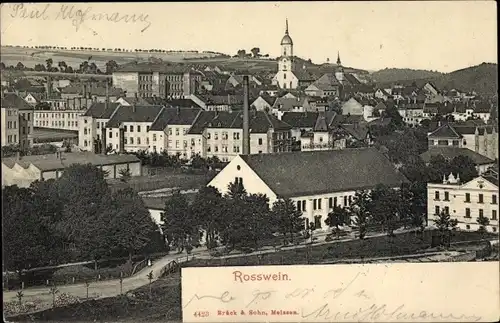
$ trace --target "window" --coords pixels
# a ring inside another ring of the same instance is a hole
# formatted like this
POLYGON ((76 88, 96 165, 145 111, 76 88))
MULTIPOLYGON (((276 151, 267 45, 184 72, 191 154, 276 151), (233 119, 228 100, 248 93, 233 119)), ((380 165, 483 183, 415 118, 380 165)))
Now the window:
POLYGON ((169 135, 172 135, 172 128, 167 129, 169 130, 169 135))
POLYGON ((218 132, 215 132, 214 135, 214 140, 218 140, 218 132))
POLYGON ((435 191, 435 200, 439 200, 440 198, 440 196, 439 191, 435 191))
POLYGON ((438 140, 438 145, 448 146, 448 140, 438 140))
POLYGON ((188 147, 187 146, 187 140, 184 140, 183 143, 184 148, 188 147))
POLYGON ((297 210, 300 211, 301 211, 301 203, 302 205, 301 201, 297 201, 297 210))
POLYGON ((261 145, 262 145, 262 141, 263 143, 262 138, 259 138, 258 140, 258 144, 261 145))
POLYGON ((179 128, 175 128, 175 133, 177 137, 179 134, 179 128))
POLYGON ((497 228, 496 227, 492 227, 492 231, 495 232, 497 232, 497 228))
POLYGON ((127 144, 127 138, 125 136, 124 140, 124 144, 127 144))
POLYGON ((491 220, 497 220, 497 210, 492 210, 492 215, 491 220))
POLYGON ((466 193, 465 196, 465 202, 470 203, 470 193, 466 193))
POLYGON ((207 146, 207 152, 211 152, 211 146, 207 146))
POLYGON ((469 230, 470 230, 470 225, 466 225, 466 229, 469 230))
POLYGON ((207 139, 210 139, 211 137, 211 133, 209 132, 207 132, 207 139))
POLYGON ((440 214, 440 207, 439 206, 435 206, 435 214, 438 215, 440 214))
POLYGON ((497 204, 497 195, 492 195, 492 200, 491 204, 497 204))
POLYGON ((347 196, 344 196, 344 206, 347 206, 347 196))
POLYGON ((302 210, 305 211, 306 211, 306 200, 303 200, 302 203, 302 210))
POLYGON ((479 194, 478 197, 478 203, 483 203, 483 194, 479 194))
POLYGON ((348 197, 349 205, 351 205, 352 201, 352 196, 350 196, 348 197))
POLYGON ((87 135, 87 128, 84 128, 84 135, 87 135))
POLYGON ((334 197, 334 199, 333 206, 336 207, 337 205, 337 197, 334 197))
POLYGON ((333 199, 331 196, 329 199, 329 208, 333 208, 333 199))
POLYGON ((134 138, 132 137, 130 137, 130 144, 134 144, 134 138))
POLYGON ((175 148, 179 148, 179 140, 176 140, 175 148))
POLYGON ((318 199, 318 209, 321 210, 322 208, 322 199, 320 199, 322 198, 318 199))
POLYGON ((146 126, 146 131, 149 132, 150 128, 150 126, 146 126))
POLYGON ((141 144, 141 140, 140 139, 142 138, 138 137, 137 140, 137 144, 140 145, 141 144))
POLYGON ((112 138, 112 132, 110 130, 109 134, 109 138, 112 138))
POLYGON ((137 127, 137 132, 141 132, 141 127, 139 124, 137 127))
POLYGON ((153 134, 153 136, 152 140, 155 141, 157 140, 156 134, 153 134))
POLYGON ((239 133, 240 132, 236 132, 234 133, 233 134, 233 139, 239 139, 240 138, 239 133))
POLYGON ((471 212, 470 208, 466 208, 465 211, 465 216, 466 218, 470 218, 471 216, 471 212))
MULTIPOLYGON (((285 73, 283 78, 286 79, 286 73, 285 73)), ((285 87, 286 89, 286 85, 285 83, 285 87)))
POLYGON ((317 210, 317 199, 314 199, 313 202, 313 210, 317 210))
POLYGON ((214 148, 214 152, 218 152, 220 150, 218 148, 220 147, 217 145, 215 145, 214 148))
POLYGON ((459 145, 459 141, 457 140, 453 140, 452 143, 453 146, 458 146, 459 145))
POLYGON ((195 146, 195 141, 193 137, 191 140, 191 146, 195 146))
POLYGON ((444 192, 444 201, 449 201, 449 192, 444 192))
POLYGON ((128 131, 133 132, 133 127, 131 124, 129 128, 131 129, 128 131))

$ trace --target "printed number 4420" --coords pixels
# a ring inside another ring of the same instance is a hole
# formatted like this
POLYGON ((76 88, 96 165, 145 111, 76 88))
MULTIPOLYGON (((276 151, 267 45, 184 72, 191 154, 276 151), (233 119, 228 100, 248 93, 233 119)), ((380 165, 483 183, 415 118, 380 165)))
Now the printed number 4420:
POLYGON ((199 312, 195 312, 194 315, 196 317, 207 317, 209 316, 209 312, 207 311, 197 311, 199 312))

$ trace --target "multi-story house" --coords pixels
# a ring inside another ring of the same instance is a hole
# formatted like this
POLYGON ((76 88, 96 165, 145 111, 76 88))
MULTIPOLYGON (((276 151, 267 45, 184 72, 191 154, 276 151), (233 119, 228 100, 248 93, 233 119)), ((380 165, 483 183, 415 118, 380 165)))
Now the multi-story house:
POLYGON ((165 107, 157 105, 149 105, 147 106, 120 106, 114 111, 106 125, 105 131, 106 135, 104 141, 103 146, 116 152, 127 152, 148 151, 151 145, 149 135, 150 128, 157 119, 165 107))
POLYGON ((195 145, 193 141, 195 138, 188 136, 188 132, 202 110, 198 108, 182 108, 167 107, 162 110, 159 116, 151 126, 149 132, 149 142, 150 144, 149 151, 154 152, 166 152, 170 155, 178 155, 184 159, 190 159, 194 154, 195 145))
POLYGON ((397 188, 408 181, 381 152, 374 148, 360 148, 331 151, 293 152, 277 154, 254 154, 237 156, 219 173, 207 184, 214 187, 224 194, 228 191, 228 185, 235 182, 242 183, 246 191, 250 194, 265 194, 269 199, 270 207, 278 199, 289 198, 293 201, 308 223, 313 223, 315 228, 321 231, 328 229, 325 223, 328 214, 335 206, 346 207, 351 205, 356 191, 362 189, 369 190, 381 183, 393 188, 397 188), (325 170, 329 170, 329 176, 325 176, 325 170))
MULTIPOLYGON (((188 133, 190 139, 189 143, 194 144, 194 152, 204 157, 218 157, 221 161, 228 162, 238 155, 242 153, 243 139, 243 112, 223 112, 203 111, 198 117, 191 128, 188 133)), ((250 153, 257 154, 261 154, 291 151, 292 140, 290 134, 291 126, 264 112, 260 111, 252 111, 249 118, 250 138, 250 153)))
POLYGON ((100 85, 93 83, 89 84, 77 84, 66 87, 61 89, 61 98, 64 100, 86 100, 90 99, 94 102, 104 102, 107 100, 113 102, 125 94, 123 89, 118 88, 114 87, 108 87, 107 89, 105 85, 100 85))
POLYGON ((134 63, 125 65, 113 73, 113 85, 123 89, 129 95, 137 95, 141 97, 150 97, 157 96, 163 98, 186 98, 193 94, 198 93, 201 85, 202 78, 202 74, 185 66, 160 64, 142 63, 138 64, 134 63))
POLYGON ((33 145, 33 129, 34 111, 32 106, 30 105, 18 95, 14 93, 5 93, 1 90, 1 142, 2 146, 17 145, 22 149, 28 148, 33 145))
POLYGON ((87 110, 86 109, 78 110, 54 110, 34 110, 34 127, 55 129, 64 130, 68 130, 79 131, 79 126, 78 121, 80 116, 84 114, 87 110))
POLYGON ((108 146, 105 145, 106 137, 105 131, 107 122, 108 122, 115 111, 120 105, 117 103, 94 102, 86 112, 78 117, 79 145, 79 148, 86 151, 100 152, 108 146))
POLYGON ((428 142, 429 148, 434 147, 455 147, 466 148, 491 159, 498 159, 498 130, 496 125, 478 125, 473 122, 464 124, 452 123, 446 123, 441 125, 435 130, 428 134, 428 142))
POLYGON ((428 203, 427 201, 429 225, 433 225, 434 221, 441 212, 449 214, 451 218, 458 220, 458 228, 465 230, 471 230, 476 231, 480 226, 477 220, 481 216, 489 219, 489 225, 486 226, 487 231, 494 232, 498 232, 498 166, 496 169, 482 175, 466 183, 461 183, 459 174, 449 174, 449 177, 444 176, 442 183, 428 183, 427 187, 428 203))

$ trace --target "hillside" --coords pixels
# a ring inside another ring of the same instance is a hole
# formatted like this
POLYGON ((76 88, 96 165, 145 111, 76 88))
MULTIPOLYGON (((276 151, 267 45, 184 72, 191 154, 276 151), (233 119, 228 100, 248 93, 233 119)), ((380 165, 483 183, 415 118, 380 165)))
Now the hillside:
POLYGON ((482 64, 455 71, 444 75, 434 80, 435 84, 440 88, 450 90, 454 88, 464 91, 474 91, 481 95, 495 95, 498 91, 498 81, 497 77, 498 71, 498 65, 491 63, 482 63, 482 64))
POLYGON ((433 71, 423 70, 405 69, 391 68, 388 68, 371 73, 371 76, 375 82, 380 83, 387 83, 399 81, 404 81, 422 79, 433 78, 438 77, 443 75, 442 73, 433 71))
MULTIPOLYGON (((436 74, 436 72, 422 71, 425 73, 403 73, 396 72, 392 74, 393 80, 380 81, 381 78, 379 76, 377 83, 380 87, 386 87, 397 82, 404 85, 410 85, 414 83, 418 86, 423 86, 426 82, 431 81, 439 88, 443 90, 447 90, 456 89, 462 91, 469 92, 474 91, 480 95, 489 96, 495 95, 498 91, 498 79, 497 81, 498 68, 497 64, 489 63, 482 63, 482 64, 466 68, 445 74, 437 73, 439 75, 428 75, 424 72, 436 74), (404 77, 398 80, 397 77, 404 77), (414 74, 414 78, 410 77, 414 74)), ((387 75, 387 69, 372 73, 372 78, 377 79, 377 75, 387 75)), ((405 69, 389 69, 395 71, 413 71, 405 69)))

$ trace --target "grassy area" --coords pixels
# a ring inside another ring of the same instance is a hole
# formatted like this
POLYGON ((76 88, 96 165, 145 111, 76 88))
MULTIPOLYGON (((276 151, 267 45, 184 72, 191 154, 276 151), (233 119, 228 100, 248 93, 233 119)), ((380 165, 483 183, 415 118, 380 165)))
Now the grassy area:
POLYGON ((167 278, 153 282, 151 286, 152 293, 150 295, 149 286, 144 286, 122 296, 86 301, 62 307, 51 309, 28 315, 23 315, 7 318, 8 321, 18 322, 39 321, 58 321, 62 322, 77 321, 97 321, 101 322, 112 321, 143 322, 167 322, 172 321, 179 322, 181 319, 181 297, 180 274, 178 273, 167 278))
MULTIPOLYGON (((181 322, 181 295, 180 274, 178 273, 159 280, 151 285, 151 295, 148 286, 144 286, 122 296, 88 301, 48 310, 32 314, 8 318, 12 321, 28 321, 32 320, 43 321, 90 321, 94 320, 105 321, 109 320, 131 322, 157 321, 168 322, 181 322)), ((298 249, 273 253, 262 256, 243 256, 222 261, 218 259, 208 260, 194 260, 184 264, 184 266, 227 266, 264 265, 319 263, 329 260, 369 257, 396 256, 420 252, 430 247, 432 233, 428 230, 422 239, 415 237, 414 233, 406 233, 398 235, 394 238, 389 238, 385 236, 369 238, 364 241, 357 240, 316 246, 306 249, 298 249), (305 250, 309 250, 308 255, 305 250)), ((452 242, 480 240, 484 237, 476 232, 456 232, 453 237, 452 242)), ((499 238, 495 235, 491 235, 487 238, 499 238)))

